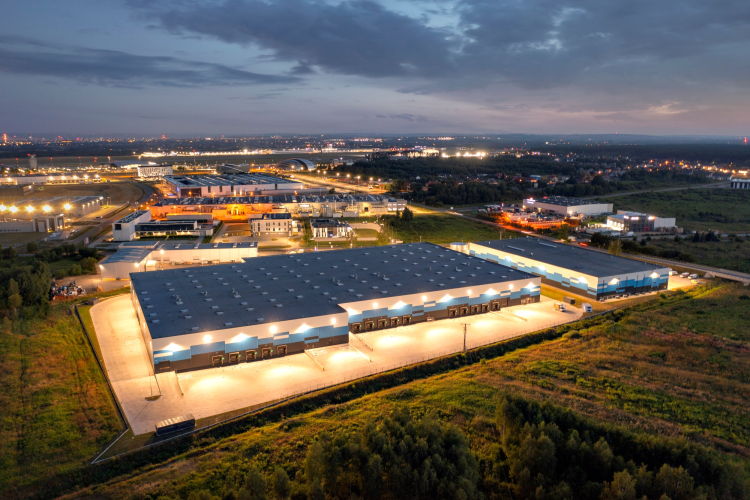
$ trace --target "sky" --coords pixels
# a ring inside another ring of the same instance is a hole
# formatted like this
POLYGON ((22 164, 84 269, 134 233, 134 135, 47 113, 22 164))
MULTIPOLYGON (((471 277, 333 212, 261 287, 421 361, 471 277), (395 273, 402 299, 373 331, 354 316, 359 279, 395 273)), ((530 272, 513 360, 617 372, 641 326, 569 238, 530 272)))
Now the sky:
POLYGON ((750 3, 746 0, 458 0, 454 1, 356 0, 5 0, 1 7, 3 27, 0 31, 0 132, 17 133, 172 135, 249 135, 265 133, 508 134, 636 133, 666 135, 747 135, 750 124, 750 3))

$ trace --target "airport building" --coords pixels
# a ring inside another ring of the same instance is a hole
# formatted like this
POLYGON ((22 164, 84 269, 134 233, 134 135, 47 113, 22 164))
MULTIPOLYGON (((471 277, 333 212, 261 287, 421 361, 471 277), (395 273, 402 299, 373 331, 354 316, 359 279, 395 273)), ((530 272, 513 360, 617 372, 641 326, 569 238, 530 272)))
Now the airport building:
POLYGON ((378 195, 363 194, 359 195, 329 195, 315 196, 299 195, 198 197, 161 200, 149 208, 154 218, 165 219, 178 214, 211 214, 214 220, 241 221, 255 215, 277 211, 303 217, 324 217, 328 218, 340 215, 351 217, 386 214, 404 210, 407 205, 405 200, 378 195))
POLYGON ((137 166, 138 178, 162 178, 166 176, 173 176, 173 166, 170 164, 164 164, 162 165, 141 165, 137 166))
POLYGON ((147 349, 157 372, 191 370, 299 353, 307 349, 348 343, 350 333, 393 328, 413 323, 496 311, 503 307, 532 303, 540 300, 541 277, 472 257, 427 242, 378 247, 254 258, 246 263, 132 274, 131 296, 147 349))
POLYGON ((294 171, 298 171, 305 172, 312 171, 316 169, 316 163, 310 160, 298 158, 289 159, 283 160, 277 163, 274 168, 278 170, 294 171))
POLYGON ((523 205, 524 209, 535 209, 541 212, 550 212, 562 215, 567 217, 584 216, 595 216, 613 212, 613 203, 604 203, 574 198, 553 196, 540 199, 531 198, 524 200, 523 205))
POLYGON ((292 179, 286 179, 259 173, 249 173, 245 174, 203 175, 179 176, 164 176, 164 181, 169 189, 178 197, 245 196, 255 194, 261 194, 267 191, 287 191, 291 192, 304 188, 303 183, 292 179))
POLYGON ((177 243, 165 243, 157 241, 140 242, 134 241, 120 244, 116 253, 101 262, 100 267, 102 279, 109 280, 129 280, 131 273, 154 271, 159 269, 166 265, 203 265, 242 262, 247 259, 258 256, 257 242, 223 243, 193 244, 177 243))
POLYGON ((532 273, 541 277, 543 283, 598 300, 668 289, 669 269, 665 267, 603 253, 573 245, 553 243, 536 238, 528 238, 509 239, 469 243, 469 254, 494 263, 499 263, 510 268, 532 273))

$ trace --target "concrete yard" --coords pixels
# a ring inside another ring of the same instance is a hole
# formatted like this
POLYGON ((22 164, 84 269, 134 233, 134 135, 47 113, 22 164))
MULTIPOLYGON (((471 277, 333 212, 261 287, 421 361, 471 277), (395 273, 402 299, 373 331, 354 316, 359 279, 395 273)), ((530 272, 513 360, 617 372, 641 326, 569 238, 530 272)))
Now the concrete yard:
POLYGON ((190 413, 199 419, 244 408, 280 398, 344 382, 379 372, 460 351, 463 347, 463 323, 467 324, 467 348, 515 337, 530 332, 577 320, 583 313, 575 307, 563 313, 554 310, 553 301, 545 297, 538 303, 507 308, 502 311, 415 324, 350 336, 349 345, 336 345, 279 358, 182 373, 168 372, 154 375, 140 332, 130 295, 107 299, 92 307, 90 311, 107 370, 118 399, 135 434, 152 432, 157 421, 190 413))

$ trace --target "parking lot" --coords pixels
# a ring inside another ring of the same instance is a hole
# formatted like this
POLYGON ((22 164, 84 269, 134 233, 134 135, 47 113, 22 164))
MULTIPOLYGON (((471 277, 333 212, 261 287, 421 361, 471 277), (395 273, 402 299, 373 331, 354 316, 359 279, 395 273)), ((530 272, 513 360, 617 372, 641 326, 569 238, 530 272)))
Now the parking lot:
POLYGON ((333 346, 273 359, 177 374, 172 371, 154 376, 129 296, 125 295, 104 300, 90 310, 107 369, 115 391, 130 424, 136 434, 152 432, 157 421, 190 413, 198 419, 236 410, 280 398, 313 390, 463 350, 465 324, 467 348, 515 337, 530 332, 576 320, 582 315, 581 310, 574 308, 565 312, 554 311, 552 300, 543 297, 540 303, 513 307, 497 312, 416 324, 351 336, 349 345, 333 346))

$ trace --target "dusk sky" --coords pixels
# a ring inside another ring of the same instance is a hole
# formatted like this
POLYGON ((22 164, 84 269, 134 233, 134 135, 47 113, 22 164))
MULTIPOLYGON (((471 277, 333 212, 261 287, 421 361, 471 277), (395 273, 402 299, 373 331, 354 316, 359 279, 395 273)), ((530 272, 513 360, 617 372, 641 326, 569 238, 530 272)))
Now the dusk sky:
POLYGON ((330 1, 284 0, 129 0, 5 0, 2 7, 3 29, 0 33, 0 133, 159 134, 353 133, 615 133, 747 135, 750 125, 750 3, 746 0, 630 0, 625 2, 593 0, 330 1))

